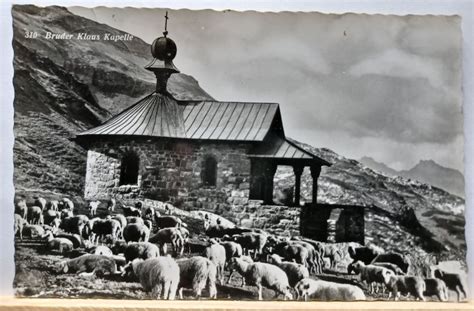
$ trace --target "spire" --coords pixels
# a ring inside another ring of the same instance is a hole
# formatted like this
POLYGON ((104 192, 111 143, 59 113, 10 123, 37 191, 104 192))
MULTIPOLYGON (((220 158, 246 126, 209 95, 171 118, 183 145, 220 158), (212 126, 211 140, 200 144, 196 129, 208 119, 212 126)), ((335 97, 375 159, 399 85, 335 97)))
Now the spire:
POLYGON ((151 46, 151 53, 154 58, 151 63, 146 66, 146 69, 154 72, 157 79, 156 91, 162 93, 166 93, 166 85, 168 79, 172 73, 177 73, 180 71, 173 65, 173 60, 177 53, 177 47, 174 41, 168 37, 167 38, 168 32, 167 28, 168 24, 168 11, 166 11, 165 20, 165 25, 164 29, 163 36, 158 38, 154 40, 151 46))

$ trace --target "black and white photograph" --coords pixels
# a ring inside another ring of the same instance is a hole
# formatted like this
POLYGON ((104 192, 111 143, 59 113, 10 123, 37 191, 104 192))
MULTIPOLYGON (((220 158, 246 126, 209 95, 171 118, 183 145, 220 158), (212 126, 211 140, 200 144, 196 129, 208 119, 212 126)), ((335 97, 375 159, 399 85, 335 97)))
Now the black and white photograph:
POLYGON ((15 191, 10 210, 14 217, 15 274, 13 284, 15 297, 155 300, 336 301, 398 301, 464 302, 468 300, 465 215, 462 18, 457 15, 405 15, 303 12, 272 12, 124 7, 45 6, 18 4, 12 6, 14 111, 13 180, 15 191))

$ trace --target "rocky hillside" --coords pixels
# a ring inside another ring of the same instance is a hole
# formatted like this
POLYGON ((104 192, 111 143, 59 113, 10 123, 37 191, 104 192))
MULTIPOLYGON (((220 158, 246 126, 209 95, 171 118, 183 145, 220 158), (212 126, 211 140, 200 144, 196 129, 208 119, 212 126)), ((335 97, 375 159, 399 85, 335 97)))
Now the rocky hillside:
MULTIPOLYGON (((456 250, 465 248, 464 224, 465 226, 464 212, 465 204, 464 200, 443 190, 418 181, 402 177, 390 177, 372 170, 356 160, 349 159, 339 155, 328 149, 312 147, 306 144, 298 143, 305 149, 333 163, 332 167, 324 168, 319 179, 318 200, 324 203, 353 204, 357 205, 374 206, 396 220, 411 233, 430 241, 434 244, 441 244, 449 249, 456 250)), ((308 171, 302 175, 302 200, 311 201, 311 177, 308 171)), ((292 182, 291 177, 278 180, 279 188, 289 187, 292 182)), ((280 169, 279 173, 292 177, 291 168, 280 169)), ((428 248, 436 245, 427 245, 428 248)))
MULTIPOLYGON (((125 33, 72 14, 64 8, 56 7, 14 6, 12 11, 14 23, 14 40, 15 133, 16 139, 14 148, 15 184, 18 193, 41 192, 65 193, 69 195, 82 196, 84 183, 86 151, 71 139, 77 132, 96 125, 154 90, 154 77, 142 67, 150 60, 149 45, 137 38, 128 43, 110 41, 46 40, 42 38, 25 38, 25 30, 42 34, 48 31, 56 33, 68 33, 87 32, 99 34, 108 33, 120 35, 125 33)), ((440 189, 406 178, 385 176, 356 161, 345 158, 327 149, 317 149, 307 145, 300 144, 305 148, 332 162, 332 166, 323 170, 319 183, 319 200, 326 203, 351 204, 371 206, 378 211, 373 217, 377 226, 373 231, 369 228, 368 236, 377 243, 391 243, 395 240, 408 246, 428 240, 430 245, 421 245, 426 248, 444 245, 453 250, 464 250, 464 200, 440 189), (386 233, 394 233, 389 240, 386 233)), ((211 98, 192 77, 180 74, 171 77, 168 89, 178 100, 186 97, 185 90, 200 94, 201 98, 211 98)), ((292 187, 294 179, 290 168, 281 167, 275 177, 277 188, 283 191, 292 187)), ((310 201, 312 180, 308 172, 304 172, 302 184, 303 200, 310 201)), ((227 206, 229 213, 235 213, 227 206)), ((282 222, 275 216, 275 222, 282 222)))
MULTIPOLYGON (((14 54, 15 120, 15 130, 16 139, 14 147, 15 183, 18 190, 36 190, 43 188, 53 191, 82 195, 85 172, 86 151, 76 144, 70 139, 78 132, 95 126, 153 91, 155 86, 155 79, 152 73, 143 68, 151 59, 149 44, 136 37, 131 41, 77 40, 78 33, 121 35, 126 34, 111 27, 74 15, 62 7, 41 8, 34 6, 16 6, 12 8, 14 34, 13 41, 14 54), (70 40, 54 40, 44 38, 47 32, 58 34, 73 34, 74 38, 70 40), (37 38, 31 37, 31 33, 37 33, 37 38), (25 37, 27 31, 31 38, 25 37)), ((183 89, 199 94, 200 98, 212 98, 201 89, 192 77, 181 74, 174 74, 170 80, 167 90, 179 100, 187 95, 183 89)))
POLYGON ((463 174, 457 170, 444 167, 432 160, 422 160, 411 169, 398 171, 391 168, 384 164, 369 157, 363 157, 358 161, 369 167, 388 176, 401 176, 407 178, 418 180, 423 183, 426 183, 443 189, 453 194, 463 197, 465 196, 465 192, 464 187, 465 187, 463 174))

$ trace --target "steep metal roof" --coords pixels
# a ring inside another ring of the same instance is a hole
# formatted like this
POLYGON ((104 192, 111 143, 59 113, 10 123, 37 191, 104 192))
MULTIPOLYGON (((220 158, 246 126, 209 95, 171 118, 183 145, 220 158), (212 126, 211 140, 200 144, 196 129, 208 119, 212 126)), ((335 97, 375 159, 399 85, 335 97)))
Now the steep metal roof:
POLYGON ((270 103, 251 103, 208 101, 179 103, 172 98, 158 93, 153 93, 114 117, 99 126, 79 134, 78 136, 97 135, 120 135, 166 137, 192 139, 216 140, 253 141, 262 141, 269 131, 276 116, 280 119, 278 104, 270 103))
POLYGON ((259 145, 255 149, 250 152, 249 157, 254 158, 263 158, 282 159, 287 160, 292 159, 297 159, 316 160, 323 165, 330 166, 330 163, 323 159, 305 150, 289 140, 283 137, 273 135, 268 141, 267 143, 259 145))

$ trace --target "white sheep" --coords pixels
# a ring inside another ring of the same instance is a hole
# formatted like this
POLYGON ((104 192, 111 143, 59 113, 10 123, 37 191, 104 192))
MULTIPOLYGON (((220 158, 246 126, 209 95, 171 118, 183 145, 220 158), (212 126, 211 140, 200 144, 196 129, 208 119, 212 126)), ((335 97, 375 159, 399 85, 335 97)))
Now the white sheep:
POLYGON ((88 205, 90 216, 92 217, 96 215, 97 214, 97 210, 101 202, 99 201, 92 201, 90 202, 89 203, 89 207, 88 205))
POLYGON ((51 231, 47 231, 44 236, 41 236, 46 239, 48 247, 51 250, 57 250, 61 253, 65 252, 66 251, 71 251, 73 248, 73 242, 70 240, 66 238, 55 238, 52 232, 51 231))
POLYGON ((176 293, 180 278, 180 272, 178 264, 169 256, 163 257, 151 258, 143 261, 142 259, 134 259, 130 264, 134 274, 138 277, 140 283, 145 291, 151 294, 152 297, 159 300, 163 291, 163 299, 175 300, 176 293))
POLYGON ((280 256, 276 254, 271 254, 269 262, 281 268, 287 274, 290 287, 293 287, 301 280, 305 278, 309 278, 309 271, 304 265, 293 262, 283 261, 280 256))
POLYGON ((117 274, 117 266, 115 261, 113 258, 101 255, 91 254, 86 254, 79 257, 65 261, 60 262, 56 267, 56 272, 69 273, 77 273, 81 275, 91 275, 98 274, 102 275, 107 274, 117 274))
POLYGON ((113 256, 113 254, 112 250, 108 247, 104 245, 100 245, 95 247, 91 250, 92 255, 93 254, 107 256, 113 256))
POLYGON ((367 300, 363 292, 359 287, 352 285, 346 284, 342 284, 320 280, 316 280, 308 278, 305 278, 297 283, 295 287, 299 300, 302 296, 306 302, 310 299, 328 301, 344 301, 367 300))
POLYGON ((199 256, 195 256, 195 257, 178 259, 177 263, 180 269, 180 280, 178 290, 180 299, 183 299, 183 288, 192 288, 196 298, 200 298, 202 291, 208 283, 209 297, 212 298, 217 298, 216 282, 217 268, 209 259, 199 256))
POLYGON ((23 240, 23 228, 27 225, 27 221, 20 215, 16 213, 14 215, 14 234, 15 236, 18 232, 21 240, 23 240))
POLYGON ((371 265, 365 265, 362 261, 358 261, 355 263, 351 264, 356 274, 360 274, 360 281, 366 281, 370 292, 374 294, 374 283, 377 287, 377 292, 380 283, 383 287, 383 285, 388 283, 391 276, 395 274, 390 270, 383 267, 371 265))
POLYGON ((258 300, 263 300, 262 294, 263 286, 275 290, 275 299, 280 294, 284 295, 285 299, 292 299, 292 296, 290 292, 290 288, 287 275, 283 270, 276 266, 271 264, 258 262, 253 263, 249 263, 240 258, 233 257, 230 262, 229 267, 231 270, 235 270, 245 278, 246 283, 250 285, 254 285, 258 287, 258 300))
POLYGON ((444 281, 437 278, 426 278, 428 279, 424 279, 425 283, 425 290, 423 294, 425 297, 428 296, 437 296, 440 302, 441 301, 448 301, 449 298, 448 291, 447 287, 444 281))
POLYGON ((420 299, 425 301, 423 294, 426 289, 426 285, 422 277, 417 276, 413 276, 395 275, 392 274, 386 284, 388 289, 390 290, 389 295, 389 299, 393 293, 394 300, 398 300, 401 293, 406 294, 410 294, 414 296, 417 300, 420 299))
POLYGON ((215 243, 214 243, 206 247, 203 256, 211 260, 216 266, 217 270, 217 278, 222 286, 223 283, 224 285, 224 269, 226 261, 226 253, 225 249, 222 245, 215 243))

